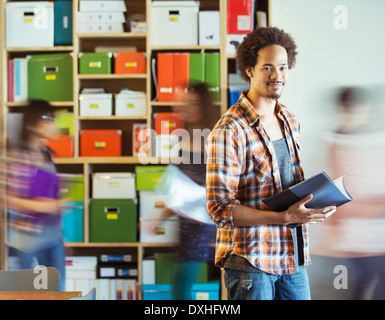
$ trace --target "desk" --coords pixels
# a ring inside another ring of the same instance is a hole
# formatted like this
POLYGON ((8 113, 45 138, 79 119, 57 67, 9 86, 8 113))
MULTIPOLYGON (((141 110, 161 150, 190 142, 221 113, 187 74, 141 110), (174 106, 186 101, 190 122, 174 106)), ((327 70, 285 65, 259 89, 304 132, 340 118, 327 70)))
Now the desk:
POLYGON ((0 300, 68 300, 72 298, 78 297, 81 295, 81 291, 0 291, 0 300))

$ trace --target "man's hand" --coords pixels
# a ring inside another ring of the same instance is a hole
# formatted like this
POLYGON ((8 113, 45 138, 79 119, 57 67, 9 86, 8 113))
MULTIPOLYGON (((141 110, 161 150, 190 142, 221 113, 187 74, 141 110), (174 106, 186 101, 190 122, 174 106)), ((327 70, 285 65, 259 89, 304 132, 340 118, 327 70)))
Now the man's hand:
POLYGON ((313 198, 313 194, 309 194, 308 196, 289 207, 284 213, 286 217, 285 220, 286 224, 299 223, 313 223, 322 222, 326 219, 330 217, 336 210, 336 206, 330 206, 322 208, 314 209, 306 208, 305 205, 307 203, 313 198))

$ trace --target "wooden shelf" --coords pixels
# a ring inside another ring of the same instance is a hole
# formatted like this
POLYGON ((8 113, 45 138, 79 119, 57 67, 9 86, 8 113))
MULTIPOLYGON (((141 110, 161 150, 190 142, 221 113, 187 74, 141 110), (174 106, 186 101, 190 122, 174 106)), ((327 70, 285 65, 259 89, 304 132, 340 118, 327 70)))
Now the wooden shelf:
POLYGON ((177 243, 143 243, 139 242, 127 243, 113 243, 109 242, 105 243, 89 242, 80 243, 82 242, 78 242, 74 243, 65 243, 65 247, 106 247, 111 248, 122 247, 120 248, 129 247, 147 248, 162 247, 174 247, 178 245, 177 243))
POLYGON ((46 52, 48 51, 55 52, 60 51, 58 52, 65 51, 71 52, 75 49, 74 48, 73 46, 56 46, 52 47, 14 47, 6 48, 6 52, 10 53, 13 52, 38 52, 42 51, 46 52))
POLYGON ((78 74, 77 76, 79 80, 86 80, 99 79, 103 80, 122 79, 146 79, 148 75, 144 74, 78 74))
POLYGON ((195 45, 193 46, 151 46, 150 50, 165 50, 169 51, 182 50, 190 51, 191 50, 214 50, 218 51, 221 50, 221 46, 209 46, 195 45))
POLYGON ((124 33, 79 33, 76 35, 79 39, 96 38, 101 38, 105 39, 112 38, 146 38, 147 34, 145 33, 133 33, 128 32, 124 33))
POLYGON ((78 119, 81 120, 147 120, 147 115, 137 116, 117 116, 111 115, 113 116, 79 116, 78 119))
MULTIPOLYGON (((56 107, 72 107, 74 106, 74 102, 72 101, 56 101, 52 102, 49 102, 51 106, 56 107)), ((6 106, 11 108, 24 107, 28 106, 29 102, 8 102, 7 101, 6 106)))

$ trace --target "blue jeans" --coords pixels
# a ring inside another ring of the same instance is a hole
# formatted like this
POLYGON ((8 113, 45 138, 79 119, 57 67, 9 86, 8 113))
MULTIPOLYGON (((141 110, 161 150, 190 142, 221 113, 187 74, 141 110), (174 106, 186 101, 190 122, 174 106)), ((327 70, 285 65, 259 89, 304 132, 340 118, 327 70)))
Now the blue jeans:
POLYGON ((230 300, 311 300, 310 290, 306 268, 302 267, 296 274, 275 275, 269 274, 262 271, 258 272, 245 272, 229 269, 225 269, 225 284, 228 290, 230 300))
POLYGON ((19 250, 15 250, 16 257, 19 257, 22 270, 23 269, 29 269, 33 268, 33 258, 36 257, 39 265, 42 265, 48 267, 55 267, 58 271, 60 275, 59 285, 58 283, 57 291, 65 291, 65 255, 63 241, 60 239, 51 246, 42 250, 30 251, 27 252, 19 250))

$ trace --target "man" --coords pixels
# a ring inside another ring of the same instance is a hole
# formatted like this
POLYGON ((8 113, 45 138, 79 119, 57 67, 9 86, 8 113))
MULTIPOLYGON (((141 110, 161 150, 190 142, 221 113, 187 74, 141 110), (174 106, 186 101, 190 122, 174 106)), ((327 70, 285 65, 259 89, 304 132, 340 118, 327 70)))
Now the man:
POLYGON ((299 122, 294 114, 278 102, 279 98, 288 79, 288 70, 294 66, 297 53, 295 44, 291 36, 278 28, 258 28, 247 35, 237 50, 237 63, 242 77, 250 83, 250 89, 243 92, 237 103, 230 108, 217 123, 208 139, 207 190, 207 205, 210 217, 217 225, 216 265, 225 268, 225 281, 231 299, 310 299, 310 292, 305 266, 310 264, 308 245, 308 232, 307 223, 321 222, 335 212, 335 206, 316 209, 309 209, 304 206, 313 196, 309 195, 283 212, 271 212, 261 201, 267 197, 303 180, 304 175, 299 156, 299 122))

